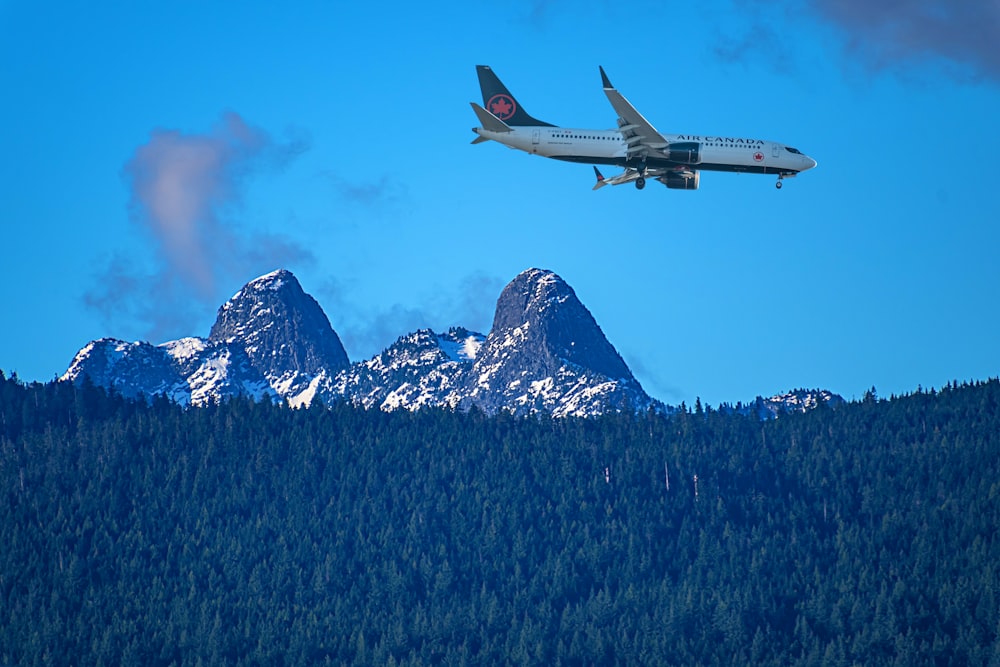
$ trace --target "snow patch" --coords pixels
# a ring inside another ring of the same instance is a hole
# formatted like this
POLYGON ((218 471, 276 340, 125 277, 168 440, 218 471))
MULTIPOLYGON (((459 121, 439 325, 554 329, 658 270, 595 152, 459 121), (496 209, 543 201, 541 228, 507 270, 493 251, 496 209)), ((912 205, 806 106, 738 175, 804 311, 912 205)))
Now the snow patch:
POLYGON ((193 404, 200 405, 211 401, 221 381, 225 377, 229 363, 228 355, 220 355, 220 356, 206 361, 203 365, 188 378, 188 384, 191 389, 190 399, 193 404))
POLYGON ((196 337, 188 337, 177 340, 168 342, 161 345, 171 357, 180 363, 188 362, 207 349, 207 340, 196 337))
MULTIPOLYGON (((312 404, 320 385, 327 376, 325 370, 312 379, 306 389, 296 395, 291 396, 287 399, 290 406, 294 408, 308 407, 312 404)), ((279 391, 279 395, 284 395, 279 391)))
POLYGON ((475 360, 478 353, 482 346, 484 338, 475 334, 471 334, 465 338, 460 340, 455 340, 444 335, 438 335, 437 339, 439 347, 449 360, 459 362, 467 362, 475 360))

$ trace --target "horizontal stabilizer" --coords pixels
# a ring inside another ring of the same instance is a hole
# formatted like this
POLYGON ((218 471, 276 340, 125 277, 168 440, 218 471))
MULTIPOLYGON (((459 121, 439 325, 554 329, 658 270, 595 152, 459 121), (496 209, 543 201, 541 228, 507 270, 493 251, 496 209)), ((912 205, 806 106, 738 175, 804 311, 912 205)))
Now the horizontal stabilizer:
POLYGON ((635 181, 642 175, 637 169, 627 168, 623 173, 613 177, 605 178, 595 165, 594 169, 597 179, 597 183, 592 190, 596 190, 606 185, 613 185, 613 186, 635 181))
POLYGON ((495 132, 512 132, 511 127, 494 115, 476 103, 472 102, 470 104, 477 116, 484 130, 495 132))

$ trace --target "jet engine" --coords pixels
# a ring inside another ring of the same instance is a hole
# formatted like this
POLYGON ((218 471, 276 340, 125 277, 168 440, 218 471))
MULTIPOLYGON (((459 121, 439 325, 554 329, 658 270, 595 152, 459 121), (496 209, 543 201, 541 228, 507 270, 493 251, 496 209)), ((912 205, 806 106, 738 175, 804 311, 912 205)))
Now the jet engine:
POLYGON ((699 189, 700 175, 699 171, 691 172, 670 172, 658 177, 658 180, 668 188, 672 189, 695 190, 699 189))
POLYGON ((663 151, 667 159, 671 161, 688 164, 698 164, 701 162, 700 149, 700 143, 696 142, 675 142, 668 145, 663 151))

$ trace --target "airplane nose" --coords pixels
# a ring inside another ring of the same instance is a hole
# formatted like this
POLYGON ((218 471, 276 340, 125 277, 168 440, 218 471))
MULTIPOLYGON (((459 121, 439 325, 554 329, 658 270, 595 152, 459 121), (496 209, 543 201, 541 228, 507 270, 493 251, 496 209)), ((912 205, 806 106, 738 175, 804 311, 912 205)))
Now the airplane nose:
POLYGON ((808 170, 813 168, 817 166, 817 161, 807 156, 803 156, 804 158, 805 166, 803 170, 808 170))

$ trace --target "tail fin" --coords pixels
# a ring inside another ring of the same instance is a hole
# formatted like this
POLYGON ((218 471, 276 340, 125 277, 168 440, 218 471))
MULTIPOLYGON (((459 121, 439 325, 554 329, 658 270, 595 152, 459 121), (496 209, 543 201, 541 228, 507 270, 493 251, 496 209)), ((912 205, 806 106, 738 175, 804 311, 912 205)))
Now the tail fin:
POLYGON ((483 106, 492 114, 509 126, 544 126, 551 127, 551 124, 538 120, 529 115, 498 78, 489 66, 477 65, 477 72, 483 97, 483 106))

